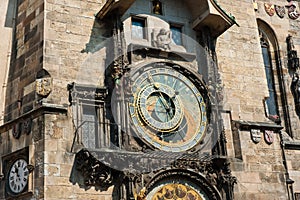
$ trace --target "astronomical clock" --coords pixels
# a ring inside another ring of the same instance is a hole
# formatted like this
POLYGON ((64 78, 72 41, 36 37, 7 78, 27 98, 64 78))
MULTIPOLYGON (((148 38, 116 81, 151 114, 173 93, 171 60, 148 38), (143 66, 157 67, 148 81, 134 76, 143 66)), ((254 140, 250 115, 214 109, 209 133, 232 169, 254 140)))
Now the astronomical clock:
MULTIPOLYGON (((119 1, 112 5, 106 4, 96 17, 101 20, 114 19, 113 24, 111 49, 114 55, 106 58, 107 67, 105 80, 107 91, 105 95, 97 94, 97 103, 103 102, 108 104, 100 107, 107 109, 102 116, 110 117, 110 121, 101 121, 100 126, 111 123, 109 127, 102 130, 110 130, 109 134, 103 135, 97 134, 98 138, 110 135, 109 141, 104 137, 101 144, 93 143, 92 148, 81 149, 77 154, 76 159, 77 168, 84 176, 84 183, 89 186, 96 186, 104 190, 114 185, 116 199, 162 200, 167 199, 198 200, 211 200, 232 199, 232 191, 235 179, 231 174, 226 156, 225 138, 223 130, 219 101, 221 97, 220 87, 216 84, 219 80, 217 69, 214 49, 212 41, 234 23, 220 8, 218 15, 220 26, 212 25, 211 30, 206 28, 211 20, 207 15, 203 23, 196 20, 191 28, 190 20, 195 19, 200 19, 198 11, 193 10, 192 17, 185 12, 179 13, 178 23, 168 21, 168 10, 163 1, 151 1, 149 5, 151 9, 144 14, 131 14, 136 12, 135 8, 142 5, 147 1, 128 1, 119 1), (106 141, 112 142, 107 145, 101 146, 106 141), (184 31, 189 34, 190 38, 184 35, 184 31)), ((92 94, 73 84, 70 88, 70 97, 74 98, 71 103, 76 103, 76 98, 85 94, 92 94)), ((196 2, 207 7, 212 5, 206 1, 196 2)), ((187 2, 193 6, 192 0, 187 2)), ((90 144, 88 140, 82 144, 90 144)))
POLYGON ((129 111, 133 126, 138 136, 142 140, 148 145, 156 149, 168 152, 184 152, 196 148, 205 137, 206 128, 208 123, 207 108, 208 102, 204 85, 195 74, 192 78, 192 73, 185 74, 183 68, 178 65, 167 63, 153 63, 132 71, 130 78, 132 82, 131 91, 131 95, 129 99, 129 111))

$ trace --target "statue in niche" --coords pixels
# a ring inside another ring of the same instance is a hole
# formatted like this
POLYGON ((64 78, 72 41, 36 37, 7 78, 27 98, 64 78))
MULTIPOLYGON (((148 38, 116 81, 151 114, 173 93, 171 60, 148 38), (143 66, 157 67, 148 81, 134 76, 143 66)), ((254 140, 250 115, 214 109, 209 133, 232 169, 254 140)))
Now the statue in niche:
POLYGON ((300 112, 300 84, 299 75, 296 71, 293 75, 291 87, 292 93, 294 97, 296 112, 299 116, 300 112))
POLYGON ((153 13, 158 15, 162 15, 162 3, 160 1, 156 0, 157 1, 153 1, 153 13))
POLYGON ((164 50, 168 50, 172 49, 170 47, 171 39, 171 35, 170 31, 165 30, 167 29, 162 28, 156 36, 155 31, 153 31, 153 46, 164 49, 164 50))

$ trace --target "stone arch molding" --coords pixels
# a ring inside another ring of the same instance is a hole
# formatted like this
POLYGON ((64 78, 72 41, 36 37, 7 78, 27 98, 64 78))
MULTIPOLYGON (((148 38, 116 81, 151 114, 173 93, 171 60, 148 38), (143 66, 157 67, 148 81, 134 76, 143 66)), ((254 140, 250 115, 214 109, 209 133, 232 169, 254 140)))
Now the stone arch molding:
MULTIPOLYGON (((277 92, 277 105, 280 110, 280 106, 281 107, 283 112, 282 113, 278 121, 276 122, 280 122, 282 119, 282 126, 283 124, 288 135, 293 136, 293 133, 291 125, 290 110, 289 110, 287 105, 290 105, 291 102, 289 102, 287 95, 289 91, 288 90, 287 83, 285 83, 285 77, 290 76, 292 79, 294 72, 294 71, 289 68, 288 67, 289 75, 285 75, 283 71, 284 65, 283 67, 282 61, 283 57, 282 59, 281 50, 278 41, 278 37, 273 27, 268 23, 262 19, 261 18, 257 18, 257 20, 258 30, 263 34, 269 45, 269 50, 271 58, 271 63, 273 67, 277 72, 277 73, 272 72, 275 80, 275 85, 279 85, 279 89, 277 92)), ((297 101, 296 97, 294 100, 296 105, 299 98, 297 101)), ((299 113, 297 113, 300 117, 300 112, 296 111, 299 113)), ((293 93, 293 89, 291 87, 292 91, 293 93)))
MULTIPOLYGON (((217 37, 230 28, 234 24, 238 25, 235 20, 234 16, 228 13, 218 4, 216 0, 185 0, 185 2, 189 8, 191 12, 193 18, 192 25, 193 30, 199 30, 204 27, 209 27, 212 37, 217 37)), ((136 0, 107 0, 100 10, 96 15, 96 18, 102 20, 109 17, 109 16, 117 14, 117 15, 122 16, 133 4, 136 0)))

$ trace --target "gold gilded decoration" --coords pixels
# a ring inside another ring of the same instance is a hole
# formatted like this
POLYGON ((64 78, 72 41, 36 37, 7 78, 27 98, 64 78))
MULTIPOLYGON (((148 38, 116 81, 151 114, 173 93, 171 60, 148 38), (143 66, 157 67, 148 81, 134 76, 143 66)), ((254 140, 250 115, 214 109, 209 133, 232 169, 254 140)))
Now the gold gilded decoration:
POLYGON ((46 78, 41 78, 36 80, 36 93, 41 96, 44 97, 48 96, 51 93, 52 89, 52 78, 50 77, 44 77, 46 78))
POLYGON ((153 200, 167 200, 171 199, 192 200, 201 200, 203 199, 198 192, 197 192, 192 188, 186 185, 180 184, 168 184, 164 186, 159 190, 159 191, 155 193, 152 199, 153 200))
POLYGON ((275 12, 275 8, 274 4, 266 3, 264 4, 265 10, 269 16, 273 16, 275 12))
POLYGON ((153 13, 158 15, 162 15, 162 5, 160 1, 156 0, 157 1, 153 1, 153 13))
POLYGON ((145 195, 146 191, 146 188, 144 188, 146 187, 142 188, 140 192, 139 191, 138 195, 134 189, 134 196, 135 200, 146 200, 146 193, 145 195))

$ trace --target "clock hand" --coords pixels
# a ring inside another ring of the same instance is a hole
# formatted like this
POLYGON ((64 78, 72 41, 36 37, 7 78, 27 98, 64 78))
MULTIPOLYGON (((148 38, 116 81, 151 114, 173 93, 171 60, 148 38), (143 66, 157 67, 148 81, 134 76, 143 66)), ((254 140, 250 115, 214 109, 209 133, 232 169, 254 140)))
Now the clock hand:
POLYGON ((17 174, 17 177, 21 176, 19 174, 19 170, 15 165, 15 171, 13 172, 17 174))
POLYGON ((161 93, 162 92, 158 92, 160 93, 160 97, 159 98, 160 100, 163 104, 167 112, 171 109, 170 108, 168 104, 165 99, 161 93))
MULTIPOLYGON (((160 94, 160 99, 164 99, 162 100, 161 101, 165 107, 165 108, 167 111, 168 112, 169 112, 169 108, 170 109, 166 101, 161 92, 161 91, 158 90, 159 96, 160 94)), ((156 84, 151 74, 150 73, 149 71, 148 73, 148 78, 149 80, 153 85, 156 89, 159 89, 159 85, 157 82, 156 84)))

